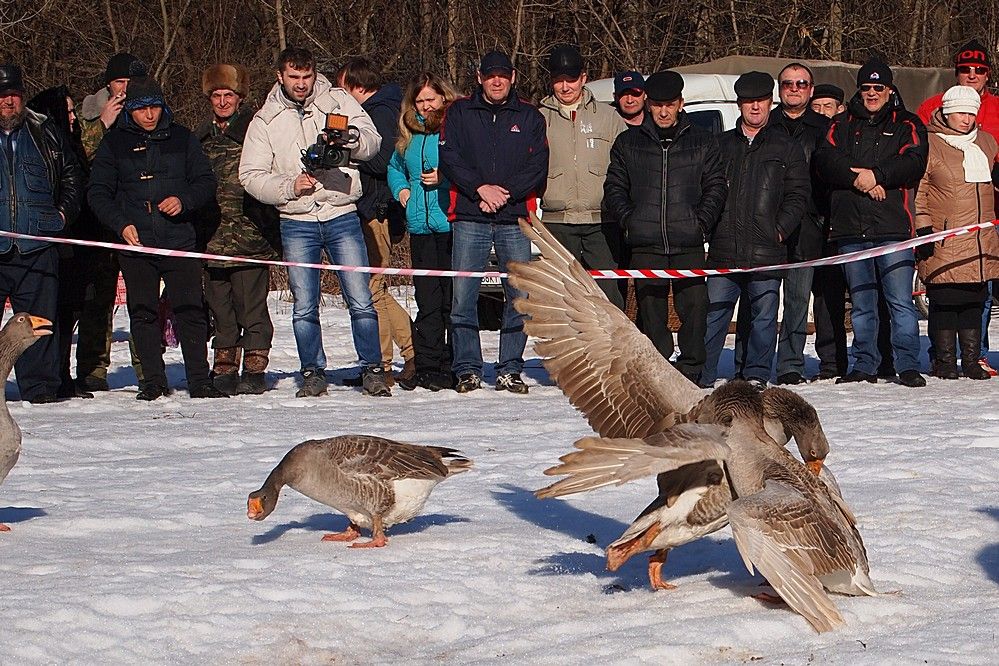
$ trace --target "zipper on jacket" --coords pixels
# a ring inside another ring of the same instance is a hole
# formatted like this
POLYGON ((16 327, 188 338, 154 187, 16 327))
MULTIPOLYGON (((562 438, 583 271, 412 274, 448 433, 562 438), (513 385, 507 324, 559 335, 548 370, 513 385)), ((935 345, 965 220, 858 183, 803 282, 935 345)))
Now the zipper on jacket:
POLYGON ((667 145, 662 147, 662 168, 663 172, 662 181, 661 225, 661 228, 665 254, 668 255, 670 250, 667 231, 667 197, 668 187, 667 183, 668 165, 668 149, 672 142, 671 140, 667 145))
MULTIPOLYGON (((432 233, 433 231, 429 221, 429 191, 422 183, 422 178, 421 180, 421 189, 423 192, 425 203, 425 225, 428 233, 432 233)), ((423 140, 421 146, 421 152, 420 156, 421 166, 421 176, 423 172, 425 161, 425 154, 427 135, 423 133, 423 140)))
MULTIPOLYGON (((13 134, 17 129, 8 134, 11 140, 12 148, 8 166, 10 185, 11 190, 10 197, 11 225, 11 231, 17 231, 16 216, 16 202, 17 196, 14 161, 15 160, 16 148, 13 143, 14 138, 13 134)), ((12 238, 12 245, 20 251, 17 240, 12 238)))

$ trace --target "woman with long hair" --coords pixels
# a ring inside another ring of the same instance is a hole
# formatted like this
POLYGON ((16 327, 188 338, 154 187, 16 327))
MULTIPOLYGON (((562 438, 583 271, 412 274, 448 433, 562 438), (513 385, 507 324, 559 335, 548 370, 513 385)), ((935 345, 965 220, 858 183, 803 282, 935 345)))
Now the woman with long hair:
MULTIPOLYGON (((450 83, 435 74, 423 72, 410 79, 403 98, 396 147, 388 167, 388 182, 393 195, 406 210, 406 222, 410 237, 412 268, 450 269, 451 264, 452 234, 446 211, 449 185, 440 173, 438 151, 440 129, 446 108, 457 96, 450 83)), ((418 312, 414 323, 415 375, 410 379, 400 380, 399 385, 408 391, 419 385, 434 392, 452 386, 450 342, 447 338, 452 291, 452 278, 413 276, 418 312)))
MULTIPOLYGON (((954 86, 944 93, 941 108, 934 113, 928 125, 929 153, 927 168, 919 185, 915 202, 917 235, 921 235, 992 220, 994 208, 994 187, 999 184, 999 147, 995 138, 977 127, 976 120, 981 103, 979 95, 972 87, 954 86)), ((959 343, 963 375, 973 379, 988 380, 991 374, 979 364, 981 337, 981 311, 989 280, 999 277, 999 237, 994 229, 990 228, 916 248, 918 274, 927 287, 929 303, 928 332, 936 351, 931 374, 944 379, 958 379, 956 337, 959 343)))

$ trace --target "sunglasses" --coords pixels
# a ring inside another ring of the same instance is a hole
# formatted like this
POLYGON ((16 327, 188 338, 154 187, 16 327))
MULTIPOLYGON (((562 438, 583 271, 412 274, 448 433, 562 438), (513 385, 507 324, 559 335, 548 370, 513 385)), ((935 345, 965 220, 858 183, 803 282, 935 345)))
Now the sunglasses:
POLYGON ((805 80, 782 80, 780 83, 781 87, 788 89, 805 89, 811 87, 812 84, 811 81, 805 80))
POLYGON ((967 74, 988 75, 991 69, 987 66, 960 65, 956 68, 959 74, 967 74))
POLYGON ((863 92, 867 92, 872 90, 879 93, 884 91, 888 87, 884 84, 862 84, 859 89, 863 92))

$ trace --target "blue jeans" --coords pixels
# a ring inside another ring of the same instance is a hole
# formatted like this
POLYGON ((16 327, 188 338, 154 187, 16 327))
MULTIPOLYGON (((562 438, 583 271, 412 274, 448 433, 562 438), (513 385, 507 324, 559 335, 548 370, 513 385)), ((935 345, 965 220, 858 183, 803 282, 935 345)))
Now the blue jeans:
MULTIPOLYGON (((368 266, 367 251, 358 215, 352 212, 329 220, 317 222, 281 219, 280 228, 285 262, 320 263, 322 251, 326 251, 332 263, 341 265, 368 266)), ((292 318, 293 328, 302 370, 325 370, 327 361, 323 348, 319 312, 320 290, 320 271, 316 269, 288 267, 289 284, 295 299, 292 318)), ((365 273, 337 271, 343 295, 349 309, 354 347, 362 362, 367 366, 381 365, 381 355, 377 315, 373 306, 369 285, 369 275, 365 273)))
POLYGON ((777 376, 793 372, 803 376, 805 372, 804 357, 804 349, 807 333, 808 311, 814 272, 813 267, 788 270, 782 286, 784 300, 782 324, 777 345, 777 376))
MULTIPOLYGON (((918 355, 920 348, 918 322, 918 314, 912 301, 912 289, 914 273, 914 256, 912 250, 904 250, 871 259, 844 264, 844 274, 850 292, 852 304, 851 317, 854 335, 853 347, 854 365, 852 370, 875 375, 882 360, 877 343, 879 325, 878 304, 878 284, 880 284, 889 309, 891 324, 891 339, 896 373, 919 369, 918 355)), ((841 243, 838 249, 842 254, 888 245, 893 242, 868 242, 841 243)))
POLYGON ((707 331, 705 340, 706 360, 701 376, 701 385, 711 385, 717 378, 719 361, 737 301, 741 298, 749 300, 750 323, 748 338, 744 343, 745 361, 736 360, 736 372, 746 379, 756 379, 765 382, 769 381, 776 343, 780 278, 760 278, 745 274, 732 276, 712 276, 707 279, 708 300, 707 331))
MULTIPOLYGON (((486 267, 490 252, 494 244, 500 270, 505 271, 509 261, 529 262, 531 255, 531 243, 517 225, 485 223, 458 220, 453 223, 452 268, 459 271, 481 271, 486 267)), ((481 278, 454 278, 451 314, 451 335, 453 343, 452 371, 458 376, 472 372, 481 378, 483 364, 479 328, 477 304, 481 278)), ((504 278, 503 283, 505 301, 496 374, 521 373, 524 363, 523 356, 527 338, 524 328, 524 316, 513 308, 513 299, 527 295, 515 289, 504 278)))

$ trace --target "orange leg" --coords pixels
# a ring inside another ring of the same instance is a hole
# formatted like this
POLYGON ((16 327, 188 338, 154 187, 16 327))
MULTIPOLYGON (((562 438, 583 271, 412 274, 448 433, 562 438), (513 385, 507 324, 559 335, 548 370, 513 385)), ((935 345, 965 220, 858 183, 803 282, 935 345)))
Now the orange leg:
POLYGON ((626 561, 635 554, 646 550, 663 529, 659 523, 655 523, 639 535, 622 544, 607 549, 607 568, 611 571, 615 571, 626 561))
POLYGON ((361 534, 360 529, 356 524, 350 523, 347 529, 342 532, 324 534, 321 541, 335 541, 339 542, 352 541, 360 537, 361 534))
POLYGON ((384 533, 383 521, 381 515, 375 515, 373 519, 372 534, 372 539, 367 542, 354 543, 349 546, 351 548, 374 548, 383 547, 388 544, 388 540, 384 533))
MULTIPOLYGON (((753 596, 753 598, 767 603, 783 605, 787 603, 779 596, 765 592, 760 592, 753 596)), ((769 582, 764 582, 759 584, 762 586, 769 586, 769 582)))
POLYGON ((661 570, 667 559, 668 549, 661 549, 654 552, 649 558, 648 573, 651 586, 653 590, 673 590, 678 587, 663 580, 661 574, 661 570))
POLYGON ((7 532, 11 531, 11 529, 8 525, 1 523, 0 524, 0 532, 7 532))

